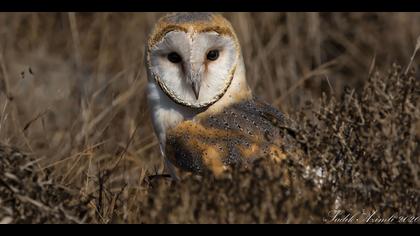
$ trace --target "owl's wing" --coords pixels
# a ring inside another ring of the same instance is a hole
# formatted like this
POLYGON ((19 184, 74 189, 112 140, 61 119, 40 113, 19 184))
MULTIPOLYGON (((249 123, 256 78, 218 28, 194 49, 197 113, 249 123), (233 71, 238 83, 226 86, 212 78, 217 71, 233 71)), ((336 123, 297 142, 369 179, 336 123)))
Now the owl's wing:
POLYGON ((224 109, 223 111, 217 114, 209 114, 197 120, 184 121, 173 129, 168 132, 167 136, 166 151, 166 155, 172 163, 185 170, 199 173, 206 169, 211 169, 215 174, 220 173, 231 165, 240 164, 247 164, 258 158, 270 158, 276 161, 280 161, 284 159, 289 155, 301 155, 295 137, 297 129, 295 123, 270 105, 255 99, 251 99, 233 105, 224 109))
POLYGON ((253 100, 261 116, 262 117, 269 121, 270 121, 273 126, 286 131, 291 135, 295 137, 297 132, 298 132, 298 127, 296 123, 288 117, 270 105, 266 103, 259 100, 253 100))

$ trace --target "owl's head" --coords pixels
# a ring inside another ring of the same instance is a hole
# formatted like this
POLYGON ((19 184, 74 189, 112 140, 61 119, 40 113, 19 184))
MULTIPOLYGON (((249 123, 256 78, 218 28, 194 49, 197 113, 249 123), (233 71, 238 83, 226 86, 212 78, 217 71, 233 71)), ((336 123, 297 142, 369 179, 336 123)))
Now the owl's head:
POLYGON ((241 57, 240 46, 236 35, 231 25, 224 17, 219 14, 205 13, 175 13, 163 17, 158 21, 149 37, 146 47, 146 66, 149 74, 149 78, 154 80, 169 97, 178 104, 193 108, 204 108, 218 101, 225 93, 232 81, 235 70, 241 57))

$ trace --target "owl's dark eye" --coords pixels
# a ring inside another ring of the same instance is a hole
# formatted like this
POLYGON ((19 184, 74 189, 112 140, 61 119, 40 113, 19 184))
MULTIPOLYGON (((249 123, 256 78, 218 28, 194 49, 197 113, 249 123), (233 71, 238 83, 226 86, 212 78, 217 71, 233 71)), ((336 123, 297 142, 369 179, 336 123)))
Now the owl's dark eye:
POLYGON ((182 61, 182 60, 181 56, 177 53, 176 52, 172 52, 170 53, 169 53, 167 57, 170 62, 174 63, 178 63, 182 61))
POLYGON ((210 51, 209 51, 207 55, 207 59, 213 61, 217 60, 219 56, 219 51, 217 50, 212 50, 210 51))

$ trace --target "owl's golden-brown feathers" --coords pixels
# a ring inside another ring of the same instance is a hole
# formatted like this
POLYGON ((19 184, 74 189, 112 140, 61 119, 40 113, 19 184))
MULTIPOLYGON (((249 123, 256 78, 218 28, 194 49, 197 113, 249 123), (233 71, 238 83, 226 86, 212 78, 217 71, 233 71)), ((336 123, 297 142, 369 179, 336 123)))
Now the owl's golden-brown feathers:
POLYGON ((209 170, 218 175, 233 165, 242 164, 246 165, 260 158, 268 158, 274 162, 279 163, 289 155, 302 155, 294 136, 296 132, 296 125, 281 113, 267 104, 254 99, 250 99, 227 107, 221 112, 217 114, 203 112, 198 120, 190 120, 182 122, 167 133, 166 150, 166 155, 169 160, 181 169, 196 173, 201 173, 204 171, 209 170))
MULTIPOLYGON (((192 13, 177 13, 169 14, 159 19, 155 25, 151 34, 153 36, 148 39, 148 48, 152 48, 158 42, 169 32, 174 30, 186 32, 191 31, 198 33, 205 32, 216 32, 221 35, 227 35, 236 39, 236 35, 229 21, 226 20, 221 14, 213 13, 204 13, 194 12, 192 13)), ((239 44, 236 45, 239 47, 239 44)))

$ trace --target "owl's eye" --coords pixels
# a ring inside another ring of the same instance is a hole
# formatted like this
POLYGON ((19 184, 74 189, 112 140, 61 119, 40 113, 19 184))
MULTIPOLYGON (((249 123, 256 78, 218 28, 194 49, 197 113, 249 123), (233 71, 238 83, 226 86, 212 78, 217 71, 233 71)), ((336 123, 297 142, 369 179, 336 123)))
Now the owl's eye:
POLYGON ((176 52, 172 52, 170 53, 169 53, 167 57, 170 62, 174 63, 178 63, 182 61, 182 60, 181 56, 177 53, 176 52))
POLYGON ((217 60, 217 59, 219 56, 219 51, 217 50, 213 50, 209 51, 207 55, 207 59, 213 61, 217 60))

